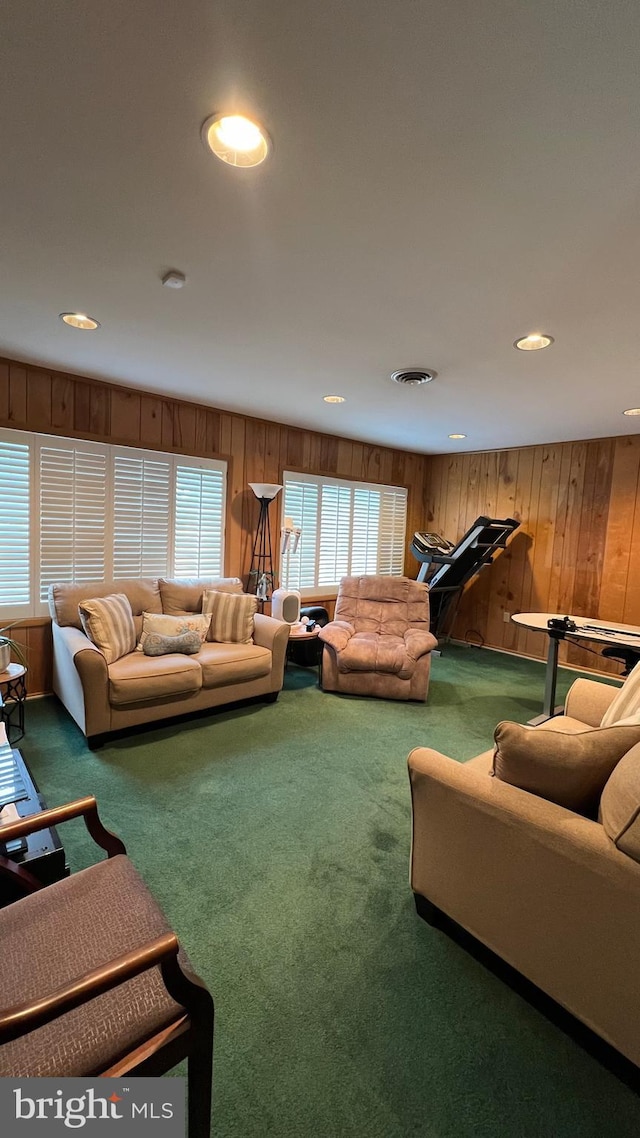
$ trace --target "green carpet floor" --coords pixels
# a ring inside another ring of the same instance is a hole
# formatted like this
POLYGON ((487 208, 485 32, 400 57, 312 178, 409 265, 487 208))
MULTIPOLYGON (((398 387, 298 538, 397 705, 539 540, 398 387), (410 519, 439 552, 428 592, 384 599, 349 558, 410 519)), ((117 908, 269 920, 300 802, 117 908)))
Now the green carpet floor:
MULTIPOLYGON (((640 1132, 640 1100, 578 1046, 449 939, 416 918, 408 882, 410 810, 406 757, 413 745, 430 745, 462 761, 488 747, 496 721, 509 718, 524 722, 540 711, 544 666, 483 650, 451 646, 434 662, 428 703, 423 706, 336 696, 318 691, 315 672, 290 667, 279 703, 233 710, 119 739, 91 754, 78 730, 54 698, 29 703, 23 751, 50 805, 90 792, 96 794, 104 821, 118 832, 215 996, 217 1012, 214 1132, 219 1138, 480 1138, 630 1136, 640 1132)), ((79 822, 63 828, 73 869, 88 863, 94 852, 79 822)), ((575 675, 560 671, 560 699, 575 675)))

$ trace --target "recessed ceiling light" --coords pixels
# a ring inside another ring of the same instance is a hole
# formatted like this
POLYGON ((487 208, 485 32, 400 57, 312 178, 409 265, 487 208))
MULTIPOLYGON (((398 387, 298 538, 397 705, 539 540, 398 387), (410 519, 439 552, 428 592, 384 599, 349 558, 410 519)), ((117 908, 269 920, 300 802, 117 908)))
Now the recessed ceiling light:
POLYGON ((266 159, 271 147, 271 142, 267 133, 261 126, 242 115, 222 115, 216 114, 207 118, 202 127, 202 136, 206 144, 219 159, 235 167, 253 167, 259 165, 266 159))
POLYGON ((640 408, 631 408, 624 411, 623 410, 623 414, 627 416, 633 416, 640 415, 640 408))
POLYGON ((546 348, 554 343, 554 338, 546 334, 537 333, 533 333, 515 341, 513 346, 522 351, 536 351, 546 348))
POLYGON ((337 395, 327 395, 322 398, 326 403, 333 404, 340 404, 345 402, 345 398, 337 395))
POLYGON ((466 434, 458 433, 453 433, 448 435, 449 439, 456 440, 458 440, 463 439, 467 437, 466 434))
POLYGON ((72 312, 60 313, 59 318, 67 325, 76 329, 83 330, 97 330, 100 326, 99 322, 93 318, 83 313, 72 312))

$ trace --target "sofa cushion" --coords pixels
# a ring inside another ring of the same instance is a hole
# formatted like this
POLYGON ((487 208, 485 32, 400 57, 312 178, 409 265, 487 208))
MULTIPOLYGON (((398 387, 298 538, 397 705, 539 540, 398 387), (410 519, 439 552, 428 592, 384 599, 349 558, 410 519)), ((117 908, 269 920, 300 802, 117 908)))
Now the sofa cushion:
POLYGON ((270 650, 251 643, 247 644, 215 643, 205 642, 196 658, 202 670, 202 686, 208 689, 260 678, 269 674, 272 667, 272 655, 270 650))
POLYGON ((258 601, 256 596, 251 594, 236 594, 226 593, 215 590, 204 590, 202 612, 212 616, 206 637, 208 641, 224 643, 249 643, 252 639, 255 615, 258 609, 258 601))
MULTIPOLYGON (((149 657, 137 652, 132 652, 108 666, 110 704, 115 706, 150 701, 161 701, 166 697, 197 692, 202 686, 202 671, 195 658, 175 653, 158 657, 149 657)), ((163 715, 159 707, 159 719, 163 715)))
POLYGON ((199 634, 195 632, 186 632, 179 635, 170 636, 152 632, 145 634, 143 650, 146 656, 158 656, 176 653, 191 655, 196 654, 200 649, 202 642, 199 634))
POLYGON ((600 819, 606 832, 618 848, 636 861, 640 863, 640 744, 636 744, 625 754, 616 767, 605 785, 600 804, 600 819))
POLYGON ((83 600, 79 605, 79 613, 83 628, 87 636, 102 653, 108 665, 136 648, 136 635, 134 621, 130 603, 125 594, 113 594, 100 598, 83 600))
POLYGON ((410 679, 415 669, 415 659, 407 653, 403 635, 380 634, 373 632, 356 632, 348 641, 338 656, 338 670, 342 673, 353 671, 391 673, 402 679, 410 679))
POLYGON ((640 724, 640 662, 634 667, 613 699, 600 722, 603 727, 619 724, 640 724))
POLYGON ((215 589, 223 592, 242 593, 242 582, 240 578, 216 578, 212 577, 202 578, 168 579, 161 577, 158 582, 163 612, 170 615, 182 615, 189 612, 198 613, 202 612, 203 593, 205 589, 215 589))
POLYGON ((143 611, 156 612, 160 613, 162 609, 157 578, 139 578, 137 579, 121 579, 115 582, 111 581, 86 582, 82 584, 70 582, 50 585, 48 597, 51 617, 59 626, 82 628, 78 607, 84 598, 101 598, 114 593, 127 595, 134 617, 139 617, 143 611))
POLYGON ((604 787, 611 773, 624 754, 640 741, 640 726, 617 726, 609 728, 597 728, 571 734, 562 731, 544 730, 511 722, 503 722, 497 725, 494 737, 496 743, 492 773, 501 780, 579 813, 594 817, 604 787))
POLYGON ((136 649, 141 654, 144 650, 144 644, 148 633, 158 633, 165 636, 178 636, 188 632, 196 633, 200 637, 201 643, 205 640, 211 617, 207 615, 199 614, 189 614, 177 616, 144 612, 142 616, 142 629, 136 649))

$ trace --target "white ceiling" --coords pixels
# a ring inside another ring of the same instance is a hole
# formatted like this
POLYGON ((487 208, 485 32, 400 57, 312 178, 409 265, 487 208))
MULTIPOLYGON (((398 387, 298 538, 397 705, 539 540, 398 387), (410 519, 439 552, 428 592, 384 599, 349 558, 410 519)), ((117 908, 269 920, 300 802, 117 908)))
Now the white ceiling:
POLYGON ((640 403, 638 374, 640 123, 640 5, 631 0, 293 0, 113 0, 100 4, 3 0, 1 20, 0 103, 0 353, 126 384, 323 431, 431 453, 632 433, 640 424, 620 412, 640 403), (219 109, 250 113, 267 127, 276 145, 268 162, 253 171, 228 168, 206 152, 199 135, 203 119, 219 109), (421 365, 437 369, 437 380, 419 389, 399 388, 387 378, 393 369, 421 365), (534 330, 550 332, 557 343, 542 353, 515 352, 513 339, 534 330), (57 319, 66 310, 88 311, 103 324, 95 334, 72 331, 57 319), (179 293, 161 287, 160 276, 170 267, 186 273, 189 285, 179 293), (326 393, 346 396, 341 407, 322 403, 326 393), (463 443, 446 438, 454 430, 468 434, 463 443))

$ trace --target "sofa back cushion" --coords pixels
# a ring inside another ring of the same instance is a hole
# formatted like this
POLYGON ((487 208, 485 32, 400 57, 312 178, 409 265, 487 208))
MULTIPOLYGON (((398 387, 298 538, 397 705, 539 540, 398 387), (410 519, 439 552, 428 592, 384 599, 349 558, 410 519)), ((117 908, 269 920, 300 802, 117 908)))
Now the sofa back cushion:
POLYGON ((335 609, 335 620, 347 622, 358 632, 397 636, 403 636, 407 628, 416 628, 429 632, 430 617, 428 588, 426 584, 403 577, 381 576, 351 576, 341 578, 335 609))
POLYGON ((501 780, 579 813, 595 818, 604 786, 624 754, 640 742, 640 726, 618 726, 592 729, 577 733, 541 729, 510 722, 502 722, 496 728, 494 757, 492 774, 501 780))
POLYGON ((52 584, 49 588, 49 606, 52 620, 62 627, 75 627, 82 630, 82 624, 79 613, 79 604, 87 598, 99 598, 114 594, 124 594, 128 598, 134 618, 140 618, 143 611, 162 613, 161 601, 157 578, 138 578, 112 581, 86 582, 82 584, 68 582, 52 584))
POLYGON ((158 582, 163 613, 171 615, 183 615, 187 613, 201 613, 204 589, 214 589, 219 591, 235 593, 242 593, 242 581, 239 577, 225 578, 216 578, 212 577, 198 578, 168 579, 161 577, 158 582))
POLYGON ((104 655, 106 662, 110 664, 134 650, 136 646, 136 631, 130 603, 126 594, 113 594, 106 597, 83 600, 79 606, 79 614, 83 629, 88 637, 104 655))
POLYGON ((600 804, 600 819, 606 832, 618 848, 636 861, 640 863, 640 743, 627 752, 619 762, 605 785, 600 804))
POLYGON ((254 594, 233 594, 216 590, 206 590, 203 599, 203 612, 212 615, 207 640, 222 643, 251 643, 253 635, 254 618, 258 608, 258 600, 254 594))

